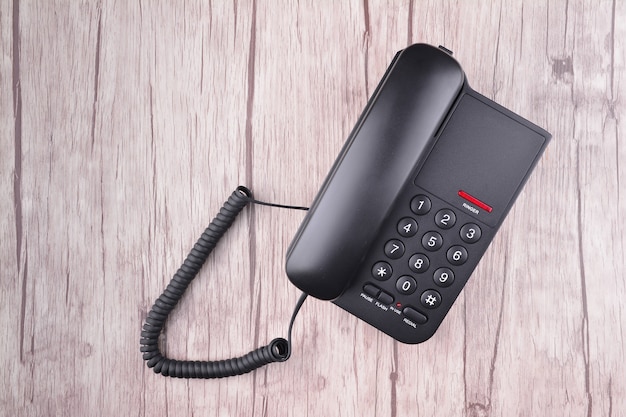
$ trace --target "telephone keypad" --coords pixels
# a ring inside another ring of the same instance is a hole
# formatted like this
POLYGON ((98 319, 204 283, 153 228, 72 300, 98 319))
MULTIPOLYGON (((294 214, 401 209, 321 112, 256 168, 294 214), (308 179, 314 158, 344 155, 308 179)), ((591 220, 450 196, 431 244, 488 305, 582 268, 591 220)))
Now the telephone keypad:
POLYGON ((419 188, 411 190, 412 194, 405 195, 392 210, 369 254, 371 263, 366 261, 367 268, 371 268, 367 278, 375 283, 363 281, 359 287, 361 294, 366 294, 376 301, 374 309, 367 309, 367 319, 381 329, 389 329, 392 335, 406 334, 409 341, 413 336, 407 336, 415 331, 414 336, 419 338, 421 334, 434 332, 445 316, 489 244, 493 231, 476 217, 451 203, 442 200, 435 195, 419 188), (406 325, 414 330, 406 330, 406 325))
POLYGON ((468 222, 467 215, 444 202, 425 194, 418 194, 413 196, 393 224, 396 234, 388 235, 382 249, 388 260, 376 262, 371 271, 372 276, 381 283, 382 289, 369 284, 362 290, 380 302, 395 300, 399 309, 395 311, 416 325, 431 325, 429 317, 437 312, 442 303, 448 304, 458 295, 459 285, 463 285, 467 278, 463 276, 458 278, 456 269, 461 270, 470 259, 469 245, 480 247, 477 243, 483 235, 481 227, 474 222, 468 222), (421 228, 424 232, 418 233, 421 228))

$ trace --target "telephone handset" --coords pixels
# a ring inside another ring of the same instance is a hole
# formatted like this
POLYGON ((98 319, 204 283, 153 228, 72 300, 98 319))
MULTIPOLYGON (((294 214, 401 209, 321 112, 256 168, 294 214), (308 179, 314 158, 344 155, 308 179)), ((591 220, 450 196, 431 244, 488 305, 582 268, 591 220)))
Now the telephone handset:
POLYGON ((460 66, 446 49, 417 43, 397 53, 359 119, 321 188, 287 252, 286 271, 292 283, 309 295, 334 303, 401 342, 421 343, 434 334, 477 265, 551 138, 549 133, 471 89, 460 66))

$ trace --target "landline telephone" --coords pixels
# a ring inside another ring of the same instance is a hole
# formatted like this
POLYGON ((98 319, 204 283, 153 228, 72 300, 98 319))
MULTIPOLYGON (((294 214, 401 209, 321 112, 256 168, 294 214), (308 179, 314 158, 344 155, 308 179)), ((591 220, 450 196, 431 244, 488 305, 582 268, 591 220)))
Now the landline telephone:
POLYGON ((246 204, 254 200, 246 187, 238 187, 200 239, 164 294, 157 300, 143 327, 141 345, 148 365, 164 375, 188 377, 220 377, 241 374, 271 362, 287 360, 291 350, 291 330, 295 317, 307 295, 332 302, 402 343, 422 343, 434 334, 482 257, 551 138, 549 133, 471 89, 461 68, 448 49, 416 43, 397 53, 358 120, 287 251, 286 272, 291 282, 303 291, 290 322, 288 340, 280 338, 240 358, 215 362, 174 361, 164 357, 158 347, 158 337, 166 319, 216 243, 246 204))

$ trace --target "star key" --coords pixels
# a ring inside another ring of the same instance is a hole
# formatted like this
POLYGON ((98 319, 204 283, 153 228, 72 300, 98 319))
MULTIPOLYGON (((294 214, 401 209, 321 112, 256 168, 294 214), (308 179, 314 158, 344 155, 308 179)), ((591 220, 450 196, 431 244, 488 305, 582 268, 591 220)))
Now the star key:
POLYGON ((374 278, 380 281, 384 281, 390 278, 393 272, 391 267, 387 262, 380 261, 375 264, 372 268, 371 273, 374 278))

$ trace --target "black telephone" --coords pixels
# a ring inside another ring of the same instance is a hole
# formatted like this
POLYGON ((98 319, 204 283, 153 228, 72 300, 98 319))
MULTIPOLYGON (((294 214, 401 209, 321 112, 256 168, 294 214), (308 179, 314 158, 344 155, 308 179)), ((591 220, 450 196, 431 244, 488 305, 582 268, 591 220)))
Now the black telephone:
POLYGON ((359 119, 326 179, 288 250, 286 268, 289 279, 305 293, 334 303, 401 342, 421 343, 434 334, 477 265, 551 138, 549 133, 472 90, 460 66, 446 48, 415 44, 397 53, 359 119))
POLYGON ((303 291, 291 318, 287 339, 279 338, 240 357, 217 361, 183 361, 167 358, 159 349, 159 337, 169 316, 219 240, 248 203, 268 204, 253 199, 251 191, 241 185, 232 194, 197 242, 147 316, 141 332, 141 351, 148 367, 165 376, 191 378, 219 378, 244 374, 267 364, 287 360, 291 352, 291 332, 294 320, 307 295, 331 301, 403 343, 421 343, 434 334, 481 258, 551 138, 549 133, 471 89, 460 66, 446 48, 415 44, 397 53, 359 119, 306 216, 287 252, 286 272, 290 280, 303 291))

